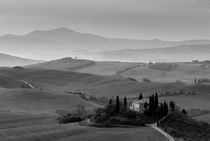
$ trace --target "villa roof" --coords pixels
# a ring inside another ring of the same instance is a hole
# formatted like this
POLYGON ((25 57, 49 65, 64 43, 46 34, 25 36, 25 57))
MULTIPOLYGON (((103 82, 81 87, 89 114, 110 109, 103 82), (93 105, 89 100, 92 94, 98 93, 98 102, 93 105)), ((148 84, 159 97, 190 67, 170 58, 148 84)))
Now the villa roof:
POLYGON ((149 102, 148 99, 143 99, 141 100, 136 100, 132 101, 132 103, 139 104, 146 103, 144 102, 149 102))

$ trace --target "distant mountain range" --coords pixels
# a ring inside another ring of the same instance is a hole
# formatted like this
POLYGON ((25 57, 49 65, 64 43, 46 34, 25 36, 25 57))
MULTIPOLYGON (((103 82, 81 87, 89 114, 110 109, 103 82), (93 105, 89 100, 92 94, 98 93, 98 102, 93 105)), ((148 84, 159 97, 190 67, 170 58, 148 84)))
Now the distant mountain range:
POLYGON ((6 67, 21 66, 26 65, 40 63, 44 61, 42 61, 35 60, 23 58, 9 55, 1 53, 0 54, 0 67, 6 67))
MULTIPOLYGON (((56 29, 44 31, 37 30, 24 35, 12 35, 8 34, 0 37, 0 51, 10 54, 16 54, 19 56, 23 56, 27 58, 44 59, 48 59, 48 60, 60 58, 68 56, 73 56, 71 57, 77 56, 81 58, 104 60, 109 60, 113 58, 102 58, 94 53, 103 51, 112 50, 116 50, 135 49, 141 49, 160 48, 177 46, 181 45, 185 45, 210 44, 210 40, 198 40, 176 41, 162 41, 157 39, 149 40, 120 39, 108 38, 101 36, 85 33, 81 33, 65 28, 58 28, 56 29)), ((137 56, 133 56, 134 59, 137 56)))

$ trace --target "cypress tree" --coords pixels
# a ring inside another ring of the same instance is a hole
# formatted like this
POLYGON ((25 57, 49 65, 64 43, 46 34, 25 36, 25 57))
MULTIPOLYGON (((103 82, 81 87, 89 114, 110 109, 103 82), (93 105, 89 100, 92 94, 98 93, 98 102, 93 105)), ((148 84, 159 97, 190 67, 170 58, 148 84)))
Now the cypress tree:
POLYGON ((119 114, 120 112, 120 103, 118 95, 116 98, 116 113, 119 114))
POLYGON ((142 100, 143 98, 142 94, 140 92, 139 96, 139 100, 142 100))
POLYGON ((124 97, 124 109, 126 112, 127 108, 127 99, 128 98, 124 97))
POLYGON ((145 111, 149 110, 148 109, 148 103, 146 102, 145 101, 144 106, 145 111))
POLYGON ((152 96, 149 96, 149 106, 148 110, 149 114, 151 114, 152 108, 152 96))
POLYGON ((170 102, 170 106, 172 113, 175 109, 175 102, 173 101, 170 102))
POLYGON ((167 116, 168 114, 168 105, 164 100, 164 116, 167 116))
POLYGON ((155 97, 155 109, 159 108, 158 107, 159 102, 158 99, 158 94, 156 92, 155 97))
POLYGON ((109 105, 112 104, 112 99, 110 97, 109 105))
POLYGON ((152 115, 154 113, 155 109, 155 97, 156 96, 152 95, 152 115))
POLYGON ((160 116, 160 118, 163 118, 164 116, 164 105, 165 104, 161 103, 159 112, 160 116))

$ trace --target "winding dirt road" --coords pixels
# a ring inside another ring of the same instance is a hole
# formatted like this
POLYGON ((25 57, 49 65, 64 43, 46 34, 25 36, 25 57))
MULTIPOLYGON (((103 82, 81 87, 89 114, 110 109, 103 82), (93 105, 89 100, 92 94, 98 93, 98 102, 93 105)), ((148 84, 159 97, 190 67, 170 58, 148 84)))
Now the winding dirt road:
POLYGON ((149 124, 148 126, 152 127, 154 129, 162 134, 166 137, 167 137, 169 141, 175 141, 170 135, 161 129, 157 126, 157 123, 153 123, 155 124, 149 124))
POLYGON ((35 90, 39 90, 33 86, 33 85, 28 82, 23 80, 18 80, 28 86, 30 88, 35 90))

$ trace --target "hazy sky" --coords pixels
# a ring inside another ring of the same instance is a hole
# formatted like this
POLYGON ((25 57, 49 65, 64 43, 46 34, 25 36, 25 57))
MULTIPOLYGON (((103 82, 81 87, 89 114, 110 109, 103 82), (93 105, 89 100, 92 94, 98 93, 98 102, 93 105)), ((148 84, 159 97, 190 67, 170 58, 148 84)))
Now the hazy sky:
POLYGON ((36 29, 42 29, 42 30, 62 27, 66 27, 81 32, 85 32, 103 35, 109 37, 132 38, 145 39, 158 38, 164 40, 174 40, 197 39, 209 39, 210 35, 210 0, 0 0, 0 35, 8 33, 17 34, 21 34, 29 32, 36 29))

